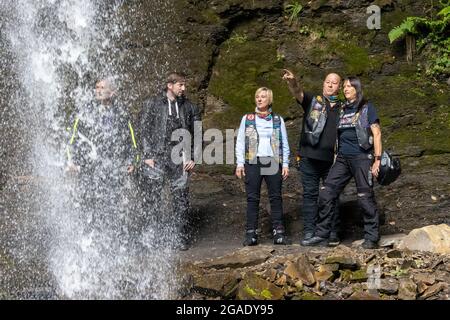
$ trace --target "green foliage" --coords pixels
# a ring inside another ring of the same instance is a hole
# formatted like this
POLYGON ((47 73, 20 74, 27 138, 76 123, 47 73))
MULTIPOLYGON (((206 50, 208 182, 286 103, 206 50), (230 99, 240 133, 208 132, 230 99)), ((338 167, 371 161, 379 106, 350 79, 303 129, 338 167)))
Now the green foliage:
POLYGON ((285 59, 285 55, 283 53, 277 52, 277 56, 276 61, 279 62, 283 62, 285 59))
POLYGON ((310 34, 310 30, 308 26, 303 26, 299 28, 299 32, 301 35, 305 35, 306 36, 310 34))
POLYGON ((402 24, 394 28, 390 31, 388 35, 391 44, 392 43, 398 39, 403 38, 408 34, 416 34, 416 31, 417 19, 423 19, 421 18, 413 17, 409 17, 404 21, 403 20, 402 24))
POLYGON ((397 278, 402 277, 408 275, 408 270, 402 269, 398 266, 397 266, 395 270, 394 270, 389 273, 390 275, 395 277, 397 278))
POLYGON ((268 290, 266 289, 261 292, 261 297, 262 297, 267 300, 273 299, 272 298, 272 293, 268 290))
POLYGON ((250 288, 247 284, 246 287, 244 289, 250 296, 255 297, 257 296, 257 292, 254 289, 250 288))
POLYGON ((290 26, 293 22, 293 21, 297 19, 300 13, 303 9, 303 7, 300 3, 296 2, 285 6, 285 11, 286 13, 289 17, 289 24, 290 26))
POLYGON ((391 43, 408 35, 414 36, 418 49, 423 51, 428 61, 425 67, 425 74, 430 77, 435 78, 441 76, 446 76, 450 75, 450 38, 448 37, 450 16, 450 5, 441 1, 441 5, 444 6, 437 14, 435 18, 412 17, 408 17, 398 26, 394 28, 389 32, 388 36, 391 43))
POLYGON ((230 36, 230 37, 227 42, 227 52, 229 52, 233 46, 242 44, 246 43, 248 39, 247 35, 242 35, 235 32, 230 36))
POLYGON ((234 32, 230 38, 229 41, 233 43, 241 44, 246 42, 247 40, 247 36, 245 35, 241 35, 235 32, 234 32))

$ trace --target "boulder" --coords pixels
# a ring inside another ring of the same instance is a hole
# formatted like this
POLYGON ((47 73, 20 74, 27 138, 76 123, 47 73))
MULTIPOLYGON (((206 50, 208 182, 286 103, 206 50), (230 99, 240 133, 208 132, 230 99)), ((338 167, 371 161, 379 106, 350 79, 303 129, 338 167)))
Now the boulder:
POLYGON ((325 263, 326 264, 337 264, 339 265, 339 269, 347 269, 354 270, 358 269, 360 265, 356 259, 351 255, 346 255, 334 254, 326 258, 325 263))
POLYGON ((207 296, 218 297, 222 297, 227 298, 233 296, 233 291, 235 290, 239 280, 240 276, 237 272, 220 272, 211 274, 207 274, 194 278, 193 290, 207 296))
POLYGON ((422 282, 418 282, 417 285, 417 292, 421 295, 427 290, 429 286, 426 285, 426 284, 422 282))
POLYGON ((270 268, 265 271, 262 276, 268 281, 273 282, 276 280, 277 274, 277 270, 273 268, 270 268))
POLYGON ((448 283, 450 283, 450 273, 445 271, 436 271, 435 275, 435 279, 438 281, 448 283))
POLYGON ((284 295, 283 289, 282 289, 252 273, 245 275, 239 284, 236 296, 238 300, 279 300, 283 299, 284 295))
POLYGON ((448 284, 447 284, 440 282, 426 289, 424 293, 421 295, 420 299, 427 299, 435 295, 440 292, 440 291, 448 288, 448 284))
POLYGON ((381 236, 378 245, 379 243, 379 247, 396 247, 402 240, 406 235, 401 233, 402 234, 385 235, 381 236))
POLYGON ((426 251, 435 253, 446 254, 450 254, 450 226, 444 224, 439 225, 432 225, 417 229, 412 230, 401 242, 398 246, 399 249, 405 249, 421 251, 426 251))
POLYGON ((313 267, 310 263, 307 256, 305 254, 301 254, 294 264, 289 262, 284 272, 287 275, 293 280, 296 281, 301 280, 303 284, 307 286, 311 286, 316 283, 315 272, 313 267))
POLYGON ((395 249, 388 251, 386 254, 388 258, 402 258, 403 255, 401 251, 396 249, 395 249))
POLYGON ((380 293, 384 293, 390 295, 396 294, 397 293, 399 288, 399 284, 397 280, 393 278, 386 278, 384 279, 380 279, 380 286, 378 289, 380 293))
POLYGON ((340 277, 342 281, 353 282, 365 282, 368 278, 366 269, 363 269, 354 271, 348 270, 341 270, 340 272, 341 276, 340 277))
POLYGON ((380 299, 379 295, 372 293, 371 293, 364 291, 359 291, 354 293, 353 293, 348 300, 380 300, 380 299))
POLYGON ((337 271, 337 268, 335 268, 336 264, 330 264, 328 265, 320 265, 317 272, 315 272, 315 277, 317 281, 332 281, 334 278, 334 271, 337 271), (331 266, 333 267, 328 267, 331 266))
POLYGON ((427 285, 432 285, 434 284, 436 280, 436 276, 434 274, 428 273, 420 273, 414 275, 414 280, 416 283, 421 282, 427 285))
POLYGON ((398 293, 398 299, 403 300, 414 300, 416 299, 417 291, 417 285, 411 279, 403 278, 405 279, 400 279, 398 293))
POLYGON ((287 283, 287 276, 283 274, 283 275, 280 276, 275 282, 276 285, 282 287, 286 285, 287 283))

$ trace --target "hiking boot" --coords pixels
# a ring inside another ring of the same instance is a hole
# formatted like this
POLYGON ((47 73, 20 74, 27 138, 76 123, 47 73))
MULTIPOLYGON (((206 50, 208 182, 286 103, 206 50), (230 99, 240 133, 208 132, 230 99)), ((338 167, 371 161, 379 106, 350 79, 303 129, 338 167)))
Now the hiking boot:
POLYGON ((367 249, 377 249, 378 247, 378 246, 377 242, 376 242, 369 240, 366 239, 362 244, 362 248, 367 249))
POLYGON ((304 242, 303 241, 311 239, 314 235, 314 233, 312 232, 306 232, 300 242, 304 242))
POLYGON ((283 228, 278 228, 273 230, 273 243, 276 245, 289 245, 288 240, 285 235, 284 230, 283 228))
POLYGON ((331 234, 330 232, 330 236, 328 240, 328 246, 333 247, 338 246, 340 243, 340 239, 337 233, 332 232, 331 234))
POLYGON ((258 238, 257 234, 255 230, 247 230, 245 236, 244 243, 243 241, 243 246, 254 246, 258 244, 258 238))
POLYGON ((301 241, 301 245, 304 246, 328 246, 328 239, 316 236, 313 236, 313 237, 307 240, 305 240, 301 241))

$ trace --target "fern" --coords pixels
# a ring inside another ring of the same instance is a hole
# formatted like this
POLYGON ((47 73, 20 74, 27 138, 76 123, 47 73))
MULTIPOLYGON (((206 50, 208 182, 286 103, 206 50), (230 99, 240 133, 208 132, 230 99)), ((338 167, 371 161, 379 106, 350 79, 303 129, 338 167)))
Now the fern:
POLYGON ((426 75, 436 79, 440 78, 443 79, 450 74, 450 41, 448 36, 450 16, 450 4, 441 0, 440 3, 442 7, 437 14, 435 18, 411 17, 406 18, 400 25, 392 29, 388 35, 390 43, 400 39, 407 37, 407 55, 407 60, 411 61, 415 43, 420 51, 422 49, 428 61, 425 63, 426 75), (408 37, 409 35, 414 37, 408 37))
POLYGON ((396 40, 404 37, 408 34, 413 34, 415 30, 416 24, 416 23, 412 17, 408 17, 401 25, 396 27, 390 31, 388 35, 390 42, 391 43, 392 43, 396 40))
POLYGON ((442 15, 442 16, 446 17, 450 15, 450 6, 448 6, 444 8, 438 13, 438 15, 442 15))

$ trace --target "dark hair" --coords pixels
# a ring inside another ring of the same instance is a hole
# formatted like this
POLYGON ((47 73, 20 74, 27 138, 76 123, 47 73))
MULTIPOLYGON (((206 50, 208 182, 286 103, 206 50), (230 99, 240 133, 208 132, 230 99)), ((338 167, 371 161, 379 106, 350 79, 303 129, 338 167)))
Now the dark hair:
POLYGON ((360 109, 366 102, 366 101, 363 94, 361 81, 358 77, 352 76, 348 76, 350 77, 346 77, 343 82, 344 83, 347 81, 349 81, 352 87, 354 87, 356 91, 356 96, 355 105, 359 107, 357 108, 360 109))
POLYGON ((166 81, 166 85, 170 83, 174 84, 178 82, 181 82, 186 80, 186 76, 184 73, 176 72, 170 72, 167 76, 166 81))

